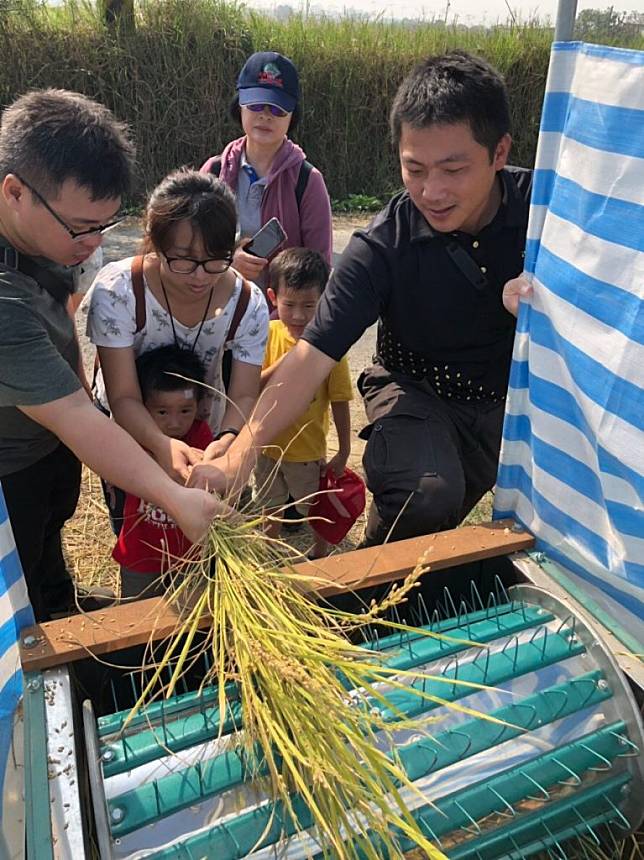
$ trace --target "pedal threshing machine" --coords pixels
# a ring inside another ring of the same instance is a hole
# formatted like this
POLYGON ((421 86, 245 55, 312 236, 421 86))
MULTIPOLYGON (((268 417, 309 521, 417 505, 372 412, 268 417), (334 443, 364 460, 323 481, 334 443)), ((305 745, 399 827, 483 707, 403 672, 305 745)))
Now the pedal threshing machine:
MULTIPOLYGON (((542 853, 561 858, 572 848, 590 853, 610 831, 624 836, 640 825, 644 812, 644 734, 638 702, 644 670, 595 619, 549 578, 532 547, 535 540, 514 522, 503 520, 330 558, 320 566, 329 580, 328 593, 359 581, 366 570, 372 585, 404 576, 430 544, 428 587, 406 610, 405 621, 446 635, 447 639, 432 639, 410 633, 370 637, 365 645, 385 654, 388 663, 398 669, 421 668, 426 691, 494 718, 493 722, 391 690, 391 705, 415 716, 425 709, 438 718, 430 737, 401 731, 394 738, 405 770, 421 793, 409 798, 409 807, 425 833, 450 858, 520 858, 542 853), (487 686, 483 691, 462 685, 463 680, 487 686)), ((155 599, 32 628, 23 634, 21 646, 25 680, 24 701, 26 820, 28 858, 74 857, 127 858, 301 858, 321 856, 303 808, 298 832, 245 773, 242 756, 225 743, 233 724, 219 726, 239 710, 234 688, 227 692, 229 715, 220 715, 217 691, 185 688, 171 698, 154 703, 123 728, 129 711, 140 691, 138 674, 124 681, 107 672, 97 683, 98 668, 89 651, 119 665, 123 649, 169 633, 175 614, 155 599)))
MULTIPOLYGON (((384 636, 374 629, 364 645, 381 653, 390 667, 423 671, 419 683, 461 711, 385 687, 382 713, 432 711, 438 719, 432 737, 401 731, 393 737, 399 760, 417 790, 405 798, 422 831, 450 858, 591 857, 641 826, 644 815, 644 732, 641 715, 644 690, 644 569, 642 380, 644 333, 642 318, 644 185, 644 54, 569 42, 575 4, 561 1, 545 98, 526 251, 526 270, 534 280, 534 298, 520 310, 495 501, 497 521, 330 558, 319 565, 329 591, 395 581, 408 573, 426 551, 431 568, 420 596, 404 609, 407 623, 447 635, 439 640, 408 632, 384 636)), ((225 743, 233 715, 244 721, 234 687, 228 689, 224 714, 216 690, 188 684, 171 698, 153 704, 125 726, 126 715, 140 692, 135 679, 102 671, 96 657, 119 663, 124 650, 167 635, 176 620, 166 605, 152 600, 26 629, 19 581, 0 504, 0 545, 5 583, 2 608, 13 607, 11 620, 1 620, 0 774, 3 801, 0 858, 21 856, 24 829, 29 860, 147 858, 174 860, 317 857, 320 853, 306 807, 299 806, 297 830, 250 777, 238 752, 225 743), (19 628, 21 673, 9 634, 19 628)))

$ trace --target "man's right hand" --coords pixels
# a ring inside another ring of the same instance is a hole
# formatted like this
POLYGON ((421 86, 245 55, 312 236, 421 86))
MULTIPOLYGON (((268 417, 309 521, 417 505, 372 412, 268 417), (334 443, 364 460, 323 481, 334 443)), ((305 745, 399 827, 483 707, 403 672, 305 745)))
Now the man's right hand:
POLYGON ((204 539, 211 523, 216 517, 236 516, 236 512, 216 495, 199 490, 176 487, 176 494, 172 508, 168 511, 181 530, 192 543, 199 543, 204 539))
POLYGON ((268 261, 265 259, 245 252, 243 249, 251 240, 250 236, 242 241, 235 252, 233 258, 232 267, 240 273, 246 280, 254 281, 260 276, 268 261))
POLYGON ((167 437, 164 445, 155 454, 155 458, 159 464, 169 476, 179 483, 184 484, 190 475, 191 468, 201 462, 203 453, 191 447, 181 440, 167 437))
MULTIPOLYGON (((161 469, 158 463, 135 442, 133 438, 114 421, 108 419, 92 404, 81 389, 71 394, 45 404, 19 408, 30 418, 50 430, 75 453, 77 457, 109 482, 160 507, 168 513, 192 542, 200 542, 205 535, 212 520, 218 516, 231 516, 234 512, 220 498, 201 491, 192 490, 173 482, 161 469)), ((179 459, 184 459, 184 465, 191 460, 198 461, 198 456, 193 455, 183 458, 183 449, 191 450, 184 442, 176 446, 179 451, 179 459)))

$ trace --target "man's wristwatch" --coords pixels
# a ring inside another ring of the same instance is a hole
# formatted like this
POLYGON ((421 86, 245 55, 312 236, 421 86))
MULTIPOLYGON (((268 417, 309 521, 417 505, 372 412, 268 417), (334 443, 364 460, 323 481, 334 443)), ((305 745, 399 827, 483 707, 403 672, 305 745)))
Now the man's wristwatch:
POLYGON ((224 436, 230 434, 237 437, 240 431, 234 428, 227 428, 218 432, 214 437, 214 441, 218 441, 224 436))

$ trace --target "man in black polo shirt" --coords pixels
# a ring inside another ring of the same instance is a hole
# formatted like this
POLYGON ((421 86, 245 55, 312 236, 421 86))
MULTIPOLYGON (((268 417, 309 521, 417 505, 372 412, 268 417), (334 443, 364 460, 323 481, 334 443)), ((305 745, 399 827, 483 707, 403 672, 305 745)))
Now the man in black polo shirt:
POLYGON ((249 446, 265 444, 301 411, 330 370, 373 322, 379 321, 376 361, 358 380, 369 420, 364 464, 368 485, 375 498, 368 517, 366 545, 455 527, 495 481, 515 321, 502 304, 503 285, 522 271, 531 171, 506 167, 511 143, 506 89, 499 74, 482 60, 458 52, 426 60, 407 77, 397 93, 391 113, 392 138, 398 148, 405 191, 398 194, 364 231, 356 231, 332 276, 312 323, 274 376, 274 395, 264 395, 250 428, 241 434, 224 461, 194 467, 192 483, 219 486, 237 474, 243 481, 249 469, 249 446))

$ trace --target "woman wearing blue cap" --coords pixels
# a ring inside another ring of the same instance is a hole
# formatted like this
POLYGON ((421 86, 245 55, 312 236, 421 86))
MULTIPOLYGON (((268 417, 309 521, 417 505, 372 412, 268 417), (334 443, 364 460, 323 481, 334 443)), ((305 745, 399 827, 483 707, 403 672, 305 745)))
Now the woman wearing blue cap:
MULTIPOLYGON (((240 122, 245 135, 228 144, 220 155, 209 158, 200 170, 219 176, 236 194, 240 235, 245 238, 252 236, 273 217, 277 217, 288 237, 281 247, 305 247, 319 251, 331 264, 332 244, 332 222, 329 196, 321 173, 307 161, 301 148, 292 142, 287 135, 299 119, 299 82, 297 70, 290 59, 276 52, 260 52, 252 55, 246 62, 238 78, 236 95, 231 106, 232 115, 240 122)), ((243 251, 247 240, 240 243, 233 260, 233 267, 247 278, 262 285, 264 269, 268 261, 243 251)))

